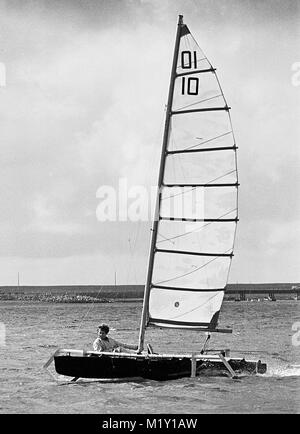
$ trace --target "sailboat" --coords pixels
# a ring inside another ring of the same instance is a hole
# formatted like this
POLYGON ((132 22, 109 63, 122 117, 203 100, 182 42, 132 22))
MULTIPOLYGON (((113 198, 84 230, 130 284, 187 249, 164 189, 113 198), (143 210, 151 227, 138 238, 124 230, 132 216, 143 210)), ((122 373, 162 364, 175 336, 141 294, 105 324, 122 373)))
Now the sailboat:
POLYGON ((121 379, 137 377, 156 380, 165 380, 203 375, 228 375, 234 378, 240 374, 266 373, 267 366, 259 360, 248 360, 230 357, 230 350, 208 351, 207 346, 212 333, 232 333, 229 327, 218 328, 218 321, 226 287, 231 263, 238 219, 238 197, 237 150, 229 110, 214 67, 210 63, 183 21, 183 16, 179 14, 172 66, 159 172, 156 207, 154 215, 139 337, 138 349, 136 353, 87 351, 71 349, 58 349, 45 364, 45 369, 54 361, 56 373, 70 377, 75 381, 80 378, 111 379, 121 379), (145 347, 145 331, 150 326, 162 328, 183 329, 206 334, 205 344, 199 351, 185 354, 156 354, 150 343, 145 347))

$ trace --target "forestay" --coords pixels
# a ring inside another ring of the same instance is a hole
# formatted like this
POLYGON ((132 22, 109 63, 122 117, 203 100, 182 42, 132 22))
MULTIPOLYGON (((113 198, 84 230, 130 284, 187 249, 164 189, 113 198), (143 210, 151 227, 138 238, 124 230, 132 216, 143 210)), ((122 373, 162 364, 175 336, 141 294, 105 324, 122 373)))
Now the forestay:
POLYGON ((195 41, 188 28, 180 18, 177 33, 167 112, 159 181, 159 192, 153 231, 144 304, 144 326, 151 325, 170 327, 191 328, 212 331, 216 328, 227 282, 232 257, 237 220, 237 191, 238 183, 236 157, 236 148, 228 107, 218 80, 215 70, 195 41))

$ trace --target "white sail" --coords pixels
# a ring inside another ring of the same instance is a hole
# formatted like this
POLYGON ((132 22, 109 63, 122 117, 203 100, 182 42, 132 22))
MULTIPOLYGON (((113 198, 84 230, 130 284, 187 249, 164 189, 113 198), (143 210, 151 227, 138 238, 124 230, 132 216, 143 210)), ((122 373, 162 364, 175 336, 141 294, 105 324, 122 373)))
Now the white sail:
POLYGON ((187 26, 180 20, 177 37, 171 81, 160 175, 158 203, 151 247, 144 311, 145 326, 150 325, 211 330, 216 328, 227 282, 233 251, 237 220, 237 189, 238 185, 235 142, 228 107, 218 80, 215 70, 195 41, 187 26))

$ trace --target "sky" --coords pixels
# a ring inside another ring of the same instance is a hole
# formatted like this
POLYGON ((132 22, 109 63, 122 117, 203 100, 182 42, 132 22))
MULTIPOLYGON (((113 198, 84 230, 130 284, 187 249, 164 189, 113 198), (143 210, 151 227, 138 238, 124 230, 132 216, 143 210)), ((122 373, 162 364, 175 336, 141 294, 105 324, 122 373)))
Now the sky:
POLYGON ((256 0, 51 0, 27 1, 0 1, 0 201, 0 285, 16 285, 19 271, 21 285, 114 284, 116 278, 118 284, 141 284, 145 282, 150 237, 151 221, 99 221, 96 214, 100 202, 99 187, 106 185, 117 189, 121 180, 126 180, 128 187, 141 186, 149 190, 157 181, 166 103, 178 14, 183 14, 186 24, 218 73, 225 96, 231 108, 232 121, 238 147, 239 193, 239 223, 229 283, 278 282, 300 282, 299 262, 300 252, 300 144, 300 34, 300 5, 298 1, 256 0))

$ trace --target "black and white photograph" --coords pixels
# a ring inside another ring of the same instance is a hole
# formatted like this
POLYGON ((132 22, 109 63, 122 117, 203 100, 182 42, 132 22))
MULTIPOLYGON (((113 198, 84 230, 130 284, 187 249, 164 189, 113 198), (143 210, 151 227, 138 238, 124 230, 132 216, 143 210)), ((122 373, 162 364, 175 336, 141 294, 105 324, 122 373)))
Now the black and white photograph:
MULTIPOLYGON (((300 414, 300 0, 0 0, 0 415, 90 415, 93 419, 85 419, 85 428, 107 431, 201 430, 204 414, 300 414)), ((75 418, 68 429, 78 428, 75 418)))

